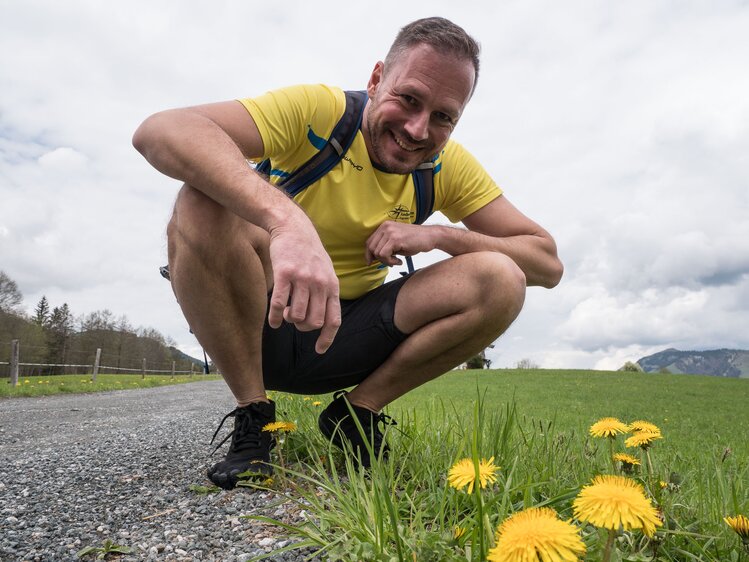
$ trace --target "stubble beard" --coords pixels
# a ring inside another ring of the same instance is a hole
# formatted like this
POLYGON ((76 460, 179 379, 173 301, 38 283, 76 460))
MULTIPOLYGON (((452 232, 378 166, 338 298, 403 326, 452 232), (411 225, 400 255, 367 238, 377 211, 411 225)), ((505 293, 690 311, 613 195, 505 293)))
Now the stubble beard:
POLYGON ((410 164, 405 162, 400 162, 395 158, 391 158, 391 164, 387 163, 385 157, 386 152, 382 145, 383 136, 391 134, 385 127, 381 127, 372 121, 372 111, 375 106, 373 102, 368 109, 369 137, 371 148, 378 167, 388 173, 397 174, 409 174, 415 170, 422 162, 421 160, 414 164, 410 164))

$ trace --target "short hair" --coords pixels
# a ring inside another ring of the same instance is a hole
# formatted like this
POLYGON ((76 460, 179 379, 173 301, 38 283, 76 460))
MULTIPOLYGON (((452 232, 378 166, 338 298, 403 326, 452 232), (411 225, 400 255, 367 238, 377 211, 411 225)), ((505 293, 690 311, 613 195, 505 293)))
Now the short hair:
POLYGON ((475 73, 473 89, 475 89, 478 78, 480 64, 479 60, 480 46, 463 28, 445 18, 439 17, 429 17, 414 21, 401 28, 385 58, 386 72, 387 66, 392 64, 406 51, 414 46, 422 44, 428 45, 443 54, 450 54, 459 59, 468 60, 473 64, 475 73))

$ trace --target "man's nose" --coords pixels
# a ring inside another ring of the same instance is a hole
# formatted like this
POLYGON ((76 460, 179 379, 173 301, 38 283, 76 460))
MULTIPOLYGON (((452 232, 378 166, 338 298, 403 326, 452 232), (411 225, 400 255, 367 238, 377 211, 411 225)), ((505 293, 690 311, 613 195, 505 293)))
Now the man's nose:
POLYGON ((428 138, 429 124, 429 113, 425 111, 419 111, 412 114, 405 126, 405 130, 414 141, 423 141, 428 138))

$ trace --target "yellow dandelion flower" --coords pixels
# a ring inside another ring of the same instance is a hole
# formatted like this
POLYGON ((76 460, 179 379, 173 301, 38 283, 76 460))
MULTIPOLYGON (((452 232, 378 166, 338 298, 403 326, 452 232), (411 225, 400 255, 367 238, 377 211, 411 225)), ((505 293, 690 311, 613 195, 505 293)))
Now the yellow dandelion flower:
POLYGON ((320 401, 313 401, 311 405, 317 407, 321 405, 323 403, 320 401))
POLYGON ((461 537, 465 535, 466 531, 466 528, 458 526, 456 526, 453 532, 453 538, 456 540, 460 539, 461 537))
POLYGON ((293 422, 281 421, 277 421, 266 424, 262 429, 262 431, 269 432, 291 432, 296 431, 297 425, 293 422))
POLYGON ((662 435, 658 432, 637 432, 625 440, 625 447, 640 447, 643 449, 649 448, 656 439, 661 439, 662 435))
POLYGON ((304 396, 303 399, 303 401, 311 401, 312 399, 312 398, 308 396, 304 396))
MULTIPOLYGON (((449 471, 447 478, 449 485, 459 490, 468 484, 468 493, 472 493, 476 477, 476 473, 475 466, 471 458, 464 458, 455 463, 449 471)), ((479 471, 480 488, 485 488, 488 483, 495 483, 497 479, 495 473, 501 468, 493 464, 494 456, 487 460, 482 458, 479 463, 479 471)))
POLYGON ((579 519, 593 524, 599 527, 617 530, 621 527, 627 530, 632 529, 641 529, 649 537, 653 536, 656 526, 663 525, 656 510, 646 496, 643 487, 633 480, 622 476, 616 476, 604 475, 595 477, 591 484, 584 487, 573 503, 574 516, 579 519))
POLYGON ((576 527, 570 523, 561 520, 552 508, 530 508, 514 514, 504 521, 497 530, 496 546, 488 551, 487 560, 491 562, 576 562, 584 554, 586 549, 576 527))
POLYGON ((654 424, 650 422, 643 420, 637 420, 630 423, 628 427, 629 432, 636 433, 641 432, 645 432, 656 433, 660 434, 660 428, 654 424))
POLYGON ((744 541, 749 541, 749 518, 740 514, 734 517, 725 517, 724 520, 742 539, 744 541))
POLYGON ((29 384, 30 382, 30 381, 26 379, 25 381, 24 379, 24 384, 29 384))
POLYGON ((622 434, 627 432, 627 425, 616 418, 611 417, 607 417, 599 420, 590 427, 590 435, 594 437, 603 437, 614 438, 618 434, 622 434))
POLYGON ((617 453, 613 455, 613 460, 616 462, 620 462, 624 465, 629 467, 641 465, 640 460, 633 456, 625 453, 617 453))

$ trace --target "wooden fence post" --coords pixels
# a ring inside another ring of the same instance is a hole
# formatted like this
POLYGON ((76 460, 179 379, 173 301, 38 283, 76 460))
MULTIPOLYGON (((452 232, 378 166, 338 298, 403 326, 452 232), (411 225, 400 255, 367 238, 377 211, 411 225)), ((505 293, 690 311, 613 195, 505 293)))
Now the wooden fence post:
POLYGON ((172 361, 171 374, 171 379, 174 379, 175 375, 176 363, 176 361, 172 361))
POLYGON ((145 379, 146 371, 146 358, 143 358, 142 363, 142 379, 145 379))
POLYGON ((95 360, 93 368, 92 381, 96 383, 97 376, 99 372, 100 366, 101 352, 101 348, 97 348, 95 358, 95 360))
POLYGON ((18 383, 19 368, 20 356, 20 345, 18 339, 14 339, 11 343, 10 373, 10 381, 12 386, 15 387, 18 383))
POLYGON ((191 361, 190 366, 190 377, 192 377, 194 373, 194 365, 191 361))

